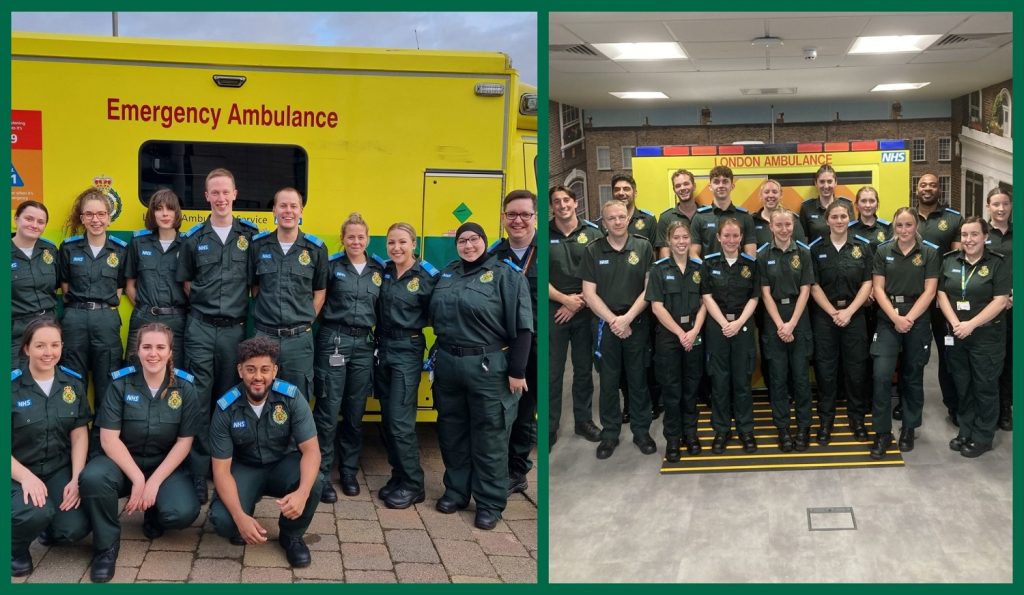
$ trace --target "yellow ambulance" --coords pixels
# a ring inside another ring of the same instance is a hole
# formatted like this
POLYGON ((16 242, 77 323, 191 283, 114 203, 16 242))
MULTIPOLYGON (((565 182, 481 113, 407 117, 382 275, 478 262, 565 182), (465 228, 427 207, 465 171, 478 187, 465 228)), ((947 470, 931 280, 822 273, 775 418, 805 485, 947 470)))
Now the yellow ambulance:
MULTIPOLYGON (((124 239, 142 227, 147 198, 159 187, 173 188, 184 204, 184 231, 209 215, 203 185, 208 171, 223 166, 235 174, 238 190, 235 212, 264 230, 273 229, 272 200, 275 190, 291 185, 307 198, 302 228, 324 240, 331 253, 340 250, 339 225, 350 212, 359 211, 371 226, 370 251, 386 258, 384 232, 395 221, 411 222, 421 234, 421 256, 439 268, 456 257, 453 236, 459 224, 470 219, 481 224, 493 239, 499 236, 500 199, 510 190, 524 187, 536 192, 537 90, 521 82, 507 55, 496 52, 438 51, 338 48, 14 33, 11 40, 12 130, 12 210, 28 198, 45 202, 52 217, 45 236, 57 243, 74 196, 91 184, 105 190, 114 206, 111 233, 124 239)), ((420 419, 431 419, 428 383, 422 383, 420 419)))

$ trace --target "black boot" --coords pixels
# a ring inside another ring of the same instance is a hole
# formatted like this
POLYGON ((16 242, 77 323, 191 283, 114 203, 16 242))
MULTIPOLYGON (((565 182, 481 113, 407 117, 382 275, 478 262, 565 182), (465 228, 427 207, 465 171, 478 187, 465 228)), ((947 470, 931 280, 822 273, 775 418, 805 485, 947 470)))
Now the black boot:
POLYGON ((105 583, 110 581, 114 577, 116 563, 119 551, 119 543, 104 550, 95 552, 92 560, 90 576, 93 583, 105 583))
POLYGON ((804 452, 809 448, 810 442, 810 428, 799 428, 794 439, 794 449, 798 452, 804 452))
POLYGON ((902 420, 903 414, 902 402, 898 402, 896 406, 892 409, 892 418, 895 420, 902 420))
POLYGON ((711 448, 713 454, 723 454, 728 443, 731 438, 731 432, 726 432, 720 434, 716 433, 711 448))
POLYGON ((998 429, 1005 431, 1012 431, 1013 426, 1012 421, 1012 407, 1008 405, 1000 408, 1000 412, 998 422, 998 429))
POLYGON ((794 446, 792 437, 789 432, 788 428, 780 428, 778 431, 778 446, 781 452, 787 453, 792 451, 794 446))
POLYGON ((22 554, 16 554, 12 553, 11 564, 11 577, 21 577, 29 575, 33 570, 33 562, 30 554, 28 550, 25 550, 22 554))
POLYGON ((893 439, 893 435, 887 432, 887 433, 876 434, 874 442, 869 454, 872 459, 876 460, 880 460, 885 457, 892 444, 893 439))
POLYGON ((869 439, 868 433, 864 424, 863 420, 855 419, 850 419, 850 428, 853 434, 854 440, 857 442, 867 442, 869 439))
POLYGON ((821 445, 826 445, 830 443, 833 429, 833 421, 825 422, 823 421, 816 435, 817 442, 821 445))
POLYGON ((697 456, 701 454, 702 450, 701 442, 696 434, 688 435, 684 440, 688 454, 692 456, 697 456))
POLYGON ((901 431, 898 445, 901 452, 909 452, 913 450, 915 437, 914 429, 910 428, 903 428, 901 431))
POLYGON ((753 433, 740 434, 740 439, 742 443, 743 447, 743 451, 746 453, 751 454, 757 451, 757 445, 755 437, 753 433))
POLYGON ((667 442, 665 454, 666 461, 674 463, 680 461, 680 439, 676 437, 667 438, 667 442))

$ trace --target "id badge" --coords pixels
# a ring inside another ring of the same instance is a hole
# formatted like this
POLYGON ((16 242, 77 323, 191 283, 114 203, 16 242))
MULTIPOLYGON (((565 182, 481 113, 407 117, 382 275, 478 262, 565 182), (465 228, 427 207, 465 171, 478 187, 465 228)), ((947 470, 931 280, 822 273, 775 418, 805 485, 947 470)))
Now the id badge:
POLYGON ((342 367, 346 365, 346 359, 344 354, 338 353, 334 353, 329 356, 329 367, 342 367))
POLYGON ((944 338, 944 345, 947 346, 953 346, 954 344, 954 336, 948 335, 947 334, 944 338))
POLYGON ((961 300, 956 302, 956 309, 959 311, 970 311, 971 307, 970 302, 965 300, 961 300))

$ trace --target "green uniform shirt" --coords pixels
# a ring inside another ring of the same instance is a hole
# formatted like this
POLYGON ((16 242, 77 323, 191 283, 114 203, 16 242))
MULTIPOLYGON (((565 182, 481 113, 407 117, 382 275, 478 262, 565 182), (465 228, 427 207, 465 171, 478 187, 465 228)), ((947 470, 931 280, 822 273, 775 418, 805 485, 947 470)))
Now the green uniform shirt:
POLYGON ((331 256, 327 269, 327 293, 325 305, 322 312, 323 322, 335 325, 344 325, 356 327, 372 327, 377 323, 376 316, 377 304, 383 280, 385 262, 375 255, 368 256, 362 274, 358 273, 344 252, 331 256))
POLYGON ((522 270, 527 279, 533 316, 533 328, 537 329, 537 310, 538 288, 537 265, 536 233, 528 248, 521 259, 516 255, 507 239, 498 240, 487 250, 501 259, 509 262, 522 270))
POLYGON ((987 248, 1003 255, 1009 264, 1008 267, 1012 271, 1012 222, 1008 222, 1007 232, 1005 234, 999 230, 990 225, 988 237, 986 241, 987 248))
MULTIPOLYGON (((878 248, 874 257, 872 274, 885 276, 885 292, 891 296, 904 296, 904 303, 912 306, 917 297, 923 292, 926 279, 940 277, 941 259, 934 245, 927 242, 917 242, 914 248, 905 256, 897 247, 898 241, 894 239, 883 243, 878 248)), ((893 303, 897 308, 900 303, 893 303)))
POLYGON ((653 243, 654 248, 657 249, 668 247, 667 229, 670 224, 676 221, 682 222, 689 230, 692 225, 692 220, 679 210, 677 205, 665 211, 658 217, 657 230, 653 243))
POLYGON ((717 253, 709 254, 704 260, 701 275, 701 295, 711 294, 723 314, 739 316, 750 299, 760 297, 760 286, 757 276, 756 259, 741 251, 734 265, 729 265, 723 254, 717 253))
POLYGON ((814 265, 816 283, 835 306, 841 308, 847 307, 859 291, 863 282, 871 280, 874 249, 867 238, 848 234, 847 241, 838 252, 829 237, 819 238, 810 244, 811 259, 814 265))
POLYGON ((481 265, 466 273, 462 260, 455 260, 443 269, 437 280, 430 302, 430 316, 437 339, 447 345, 463 347, 481 347, 498 344, 506 344, 517 336, 520 329, 532 331, 532 310, 527 281, 517 268, 491 254, 481 265))
MULTIPOLYGON (((810 199, 805 200, 801 205, 799 213, 799 220, 805 235, 811 242, 819 237, 828 237, 830 232, 825 214, 825 209, 822 205, 819 197, 815 197, 810 199)), ((834 196, 833 200, 839 200, 847 205, 851 220, 854 215, 854 211, 852 203, 849 199, 842 197, 834 196)))
POLYGON ((685 269, 681 269, 671 256, 655 261, 650 271, 645 299, 649 302, 661 302, 668 312, 683 329, 688 331, 693 328, 696 316, 702 304, 700 289, 702 260, 695 258, 687 259, 685 269))
POLYGON ((189 298, 191 310, 207 316, 241 319, 247 317, 248 309, 250 268, 248 251, 251 237, 258 231, 258 227, 246 220, 234 218, 226 242, 222 243, 209 220, 195 226, 187 232, 180 251, 177 281, 191 283, 189 298))
POLYGON ((142 372, 131 366, 111 373, 113 383, 97 412, 96 423, 100 428, 119 431, 121 440, 141 469, 153 469, 160 465, 179 437, 193 437, 200 429, 198 397, 193 386, 194 378, 185 371, 175 370, 174 387, 168 387, 169 381, 165 379, 156 397, 153 396, 142 372))
POLYGON ((701 254, 706 255, 719 251, 718 230, 721 220, 728 217, 735 218, 740 224, 742 229, 741 252, 743 246, 749 244, 756 244, 754 221, 745 208, 735 206, 731 201, 729 206, 723 210, 714 205, 707 205, 699 208, 692 221, 691 226, 692 241, 700 244, 702 249, 701 254))
POLYGON ((287 254, 283 253, 276 232, 263 232, 252 237, 252 245, 249 251, 250 261, 250 284, 258 287, 259 291, 254 300, 253 316, 258 323, 272 327, 292 327, 306 323, 312 323, 317 316, 313 306, 313 291, 327 289, 328 257, 324 242, 315 236, 300 231, 296 239, 287 254))
MULTIPOLYGON (((770 222, 763 217, 763 208, 751 214, 754 225, 755 235, 755 242, 758 247, 762 246, 773 241, 774 236, 770 226, 770 222)), ((806 236, 799 220, 796 220, 794 226, 792 236, 792 241, 800 241, 806 243, 806 236)))
POLYGON ((794 305, 802 287, 814 283, 814 272, 809 249, 805 243, 792 241, 787 249, 783 250, 776 246, 774 242, 762 246, 757 255, 757 269, 760 287, 770 287, 771 297, 779 303, 786 299, 790 301, 781 305, 794 305))
POLYGON ((65 299, 69 302, 101 302, 116 307, 120 302, 117 291, 124 288, 124 264, 127 242, 108 234, 104 245, 97 256, 93 256, 92 250, 84 236, 74 236, 65 240, 60 247, 59 256, 60 271, 59 278, 68 284, 68 291, 65 299))
POLYGON ((316 436, 316 429, 311 411, 306 398, 294 385, 280 380, 275 380, 265 400, 261 414, 258 418, 244 394, 244 385, 238 384, 217 401, 210 427, 210 441, 211 457, 218 459, 232 459, 250 466, 262 466, 276 463, 297 449, 298 445, 316 436))
MULTIPOLYGON (((994 296, 1009 296, 1012 289, 1012 274, 1009 261, 999 254, 986 249, 980 259, 973 265, 968 264, 962 251, 952 251, 945 254, 942 263, 942 272, 939 282, 939 291, 945 292, 959 320, 963 321, 975 318, 992 300, 994 296)), ((1003 315, 1001 312, 994 320, 1001 320, 1003 315)))
POLYGON ((614 314, 620 315, 629 310, 644 290, 647 273, 654 261, 652 246, 646 239, 636 236, 627 236, 626 242, 622 250, 615 250, 610 244, 607 237, 599 239, 588 246, 587 252, 580 265, 579 276, 581 280, 595 283, 597 295, 614 314))
POLYGON ((599 227, 595 224, 583 219, 579 219, 578 226, 567 235, 561 233, 553 219, 549 225, 549 281, 554 288, 566 295, 582 294, 582 283, 578 275, 579 267, 589 245, 605 236, 599 227))
MULTIPOLYGON (((628 234, 640 236, 649 242, 653 242, 657 229, 657 219, 653 213, 644 209, 634 208, 628 227, 628 234)), ((607 233, 607 229, 604 227, 602 219, 600 217, 596 221, 603 233, 607 233)))
POLYGON ((54 244, 41 238, 35 242, 30 259, 11 241, 11 315, 17 317, 54 309, 56 305, 56 290, 59 286, 57 258, 58 252, 54 244))
POLYGON ((953 242, 959 242, 959 230, 963 219, 958 211, 948 208, 938 208, 926 217, 921 216, 920 212, 916 212, 918 219, 918 232, 922 238, 936 246, 941 258, 941 254, 950 250, 953 242))
POLYGON ((180 249, 182 245, 183 236, 176 237, 165 252, 158 235, 147 229, 136 231, 128 248, 125 266, 125 278, 136 279, 136 305, 156 307, 187 307, 188 301, 181 282, 176 281, 180 249))
POLYGON ((402 276, 398 277, 395 264, 389 260, 384 268, 383 282, 380 289, 378 301, 378 327, 385 330, 417 330, 428 326, 428 315, 431 296, 440 272, 427 261, 415 262, 402 276))
POLYGON ((850 222, 848 229, 848 233, 852 235, 857 235, 868 240, 874 249, 883 242, 893 237, 892 232, 892 225, 890 221, 876 217, 875 223, 869 226, 858 219, 850 222))
POLYGON ((42 478, 48 477, 58 470, 71 464, 71 445, 70 434, 73 429, 86 426, 90 419, 90 414, 85 384, 78 373, 62 366, 57 368, 49 395, 44 394, 29 372, 27 366, 11 371, 11 394, 12 416, 11 441, 12 456, 33 473, 42 478))

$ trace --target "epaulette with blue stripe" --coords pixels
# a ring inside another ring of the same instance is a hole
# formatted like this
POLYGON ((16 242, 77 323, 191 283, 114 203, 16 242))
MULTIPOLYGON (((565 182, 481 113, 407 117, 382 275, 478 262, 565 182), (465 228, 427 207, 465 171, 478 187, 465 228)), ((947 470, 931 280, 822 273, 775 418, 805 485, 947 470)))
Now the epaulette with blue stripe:
POLYGON ((755 250, 757 251, 755 252, 759 253, 770 245, 770 242, 765 242, 755 250))
POLYGON ((205 223, 198 223, 190 229, 184 234, 186 238, 189 238, 202 228, 205 223))
POLYGON ((129 366, 118 370, 111 373, 112 380, 116 380, 120 378, 136 372, 136 368, 133 366, 129 366))
POLYGON ((699 258, 695 257, 691 257, 690 256, 689 261, 698 265, 702 265, 703 261, 699 258))
POLYGON ((667 261, 671 258, 667 256, 658 260, 656 260, 654 264, 660 264, 667 261))
POLYGON ((82 381, 83 375, 74 370, 65 366, 61 365, 58 366, 60 370, 69 375, 82 381))
POLYGON ((710 211, 713 209, 713 205, 704 205, 706 206, 699 207, 697 210, 698 213, 702 213, 710 211))
POLYGON ((285 381, 276 378, 272 386, 272 390, 279 393, 287 396, 293 399, 298 393, 298 387, 285 381))
POLYGON ((41 236, 38 240, 43 242, 55 248, 56 248, 56 244, 50 240, 42 237, 41 236))
POLYGON ((314 235, 305 232, 304 237, 317 247, 323 247, 325 243, 321 239, 314 235))
POLYGON ((329 257, 329 261, 333 262, 345 256, 345 252, 342 251, 334 254, 329 257))
POLYGON ((431 277, 436 277, 439 273, 438 269, 432 265, 432 264, 425 260, 421 260, 420 263, 421 268, 427 272, 431 277))
POLYGON ((23 369, 12 369, 11 372, 11 380, 12 382, 19 378, 23 373, 23 369))
POLYGON ((241 393, 237 386, 236 386, 223 395, 217 402, 218 407, 222 410, 225 410, 241 396, 241 393))
POLYGON ((848 228, 850 228, 856 225, 861 222, 858 220, 852 220, 854 221, 850 221, 848 225, 848 228))
POLYGON ((822 241, 822 236, 819 236, 809 244, 808 248, 812 247, 818 243, 822 241))
POLYGON ((79 241, 84 239, 84 235, 75 235, 77 236, 72 236, 67 238, 63 240, 62 244, 66 244, 79 241))
POLYGON ((147 228, 146 229, 142 229, 138 230, 133 233, 133 237, 137 238, 139 237, 143 237, 148 235, 152 235, 152 230, 151 230, 147 228))
POLYGON ((127 242, 115 236, 108 234, 107 239, 122 247, 127 247, 127 242))
POLYGON ((880 218, 876 218, 876 221, 881 224, 886 225, 890 225, 891 223, 890 221, 880 218))
POLYGON ((498 239, 490 245, 487 249, 487 253, 492 253, 502 244, 504 240, 502 239, 498 239))
POLYGON ((798 240, 794 240, 797 245, 809 250, 810 246, 802 241, 798 240))
POLYGON ((955 255, 960 253, 960 250, 951 250, 943 254, 943 258, 947 257, 948 256, 955 255))
POLYGON ((269 231, 264 231, 257 234, 252 237, 252 241, 255 241, 263 238, 266 237, 271 234, 271 231, 267 230, 269 231))
POLYGON ((195 376, 183 370, 175 368, 174 371, 175 376, 184 380, 192 384, 196 383, 195 382, 195 376))
POLYGON ((583 224, 599 229, 601 228, 596 224, 588 220, 584 219, 582 220, 583 224))
POLYGON ((651 212, 644 209, 638 209, 640 212, 652 217, 655 217, 655 215, 651 212))
POLYGON ((922 240, 922 243, 936 250, 940 249, 937 245, 927 240, 922 240))
POLYGON ((507 258, 502 261, 510 267, 517 272, 522 272, 522 268, 514 263, 511 259, 507 258))
POLYGON ((745 252, 740 252, 740 256, 745 258, 753 262, 756 262, 756 259, 745 252))
POLYGON ((950 208, 946 207, 948 208, 945 208, 945 211, 950 212, 958 216, 961 216, 961 213, 958 211, 954 209, 950 208))
POLYGON ((882 241, 879 245, 879 246, 891 243, 895 241, 896 239, 895 237, 882 241))
POLYGON ((258 226, 254 223, 253 222, 243 218, 237 218, 237 219, 241 224, 251 228, 258 231, 258 226))
POLYGON ((705 260, 712 259, 710 258, 721 256, 721 252, 714 252, 716 253, 709 254, 704 257, 705 260))
POLYGON ((745 213, 749 213, 749 212, 746 208, 734 205, 735 210, 739 212, 745 213))
POLYGON ((383 268, 384 267, 386 267, 388 261, 382 258, 376 254, 371 254, 371 259, 383 268))
POLYGON ((865 243, 870 243, 870 240, 867 239, 862 236, 855 234, 855 238, 865 243))

